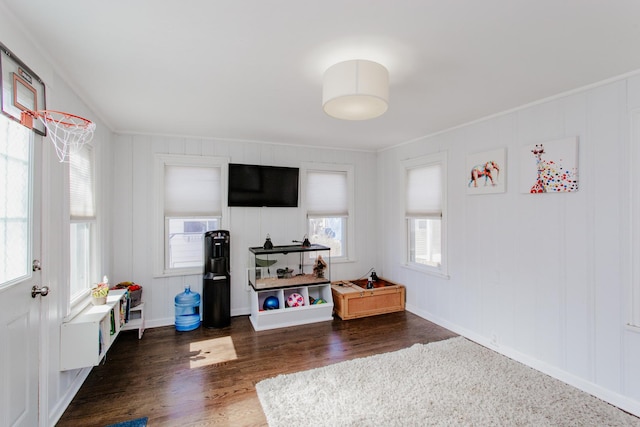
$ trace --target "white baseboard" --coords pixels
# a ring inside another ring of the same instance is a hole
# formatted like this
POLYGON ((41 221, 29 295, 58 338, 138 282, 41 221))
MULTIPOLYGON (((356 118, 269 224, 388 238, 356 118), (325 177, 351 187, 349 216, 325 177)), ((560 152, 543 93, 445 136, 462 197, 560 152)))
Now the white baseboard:
MULTIPOLYGON (((145 329, 148 329, 158 327, 173 326, 175 323, 175 317, 168 317, 170 318, 165 318, 150 320, 145 320, 145 329)), ((248 307, 247 308, 237 309, 231 310, 231 317, 250 315, 250 311, 248 307)))
POLYGON ((58 422, 87 378, 93 368, 89 367, 80 370, 69 387, 59 400, 54 408, 49 413, 49 421, 48 425, 55 426, 58 422))

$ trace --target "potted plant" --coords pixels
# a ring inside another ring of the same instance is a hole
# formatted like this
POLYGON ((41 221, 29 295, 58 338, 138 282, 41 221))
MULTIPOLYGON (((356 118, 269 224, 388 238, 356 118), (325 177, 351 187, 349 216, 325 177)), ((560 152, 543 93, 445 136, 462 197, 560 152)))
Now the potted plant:
POLYGON ((92 300, 93 305, 101 305, 106 304, 107 297, 109 290, 108 284, 104 283, 99 283, 96 287, 92 288, 91 292, 92 300))

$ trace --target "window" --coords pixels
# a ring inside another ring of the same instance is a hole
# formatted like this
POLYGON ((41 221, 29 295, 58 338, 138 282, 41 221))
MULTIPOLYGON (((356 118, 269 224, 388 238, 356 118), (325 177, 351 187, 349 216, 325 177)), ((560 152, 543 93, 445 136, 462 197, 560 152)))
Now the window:
POLYGON ((353 257, 353 251, 350 249, 353 241, 352 233, 353 229, 353 167, 349 165, 310 164, 303 168, 305 181, 304 186, 304 202, 306 210, 306 225, 308 237, 312 243, 324 245, 331 248, 330 255, 333 260, 348 259, 353 257))
POLYGON ((158 229, 159 243, 156 250, 156 275, 193 274, 202 273, 204 248, 204 232, 223 228, 223 211, 226 207, 226 180, 228 160, 216 157, 206 157, 175 155, 158 155, 156 159, 156 171, 158 186, 156 190, 157 210, 160 216, 157 221, 160 225, 158 229))
POLYGON ((31 211, 31 148, 33 141, 32 131, 0 114, 0 288, 28 277, 31 271, 30 259, 31 223, 30 217, 31 211))
POLYGON ((93 150, 90 145, 84 145, 82 148, 69 154, 69 171, 70 255, 70 299, 71 303, 78 300, 87 294, 96 278, 95 267, 95 250, 96 220, 94 190, 94 167, 93 150))
POLYGON ((445 233, 446 225, 444 184, 445 170, 445 157, 443 153, 404 162, 405 178, 405 211, 407 235, 407 264, 419 268, 445 274, 445 233))

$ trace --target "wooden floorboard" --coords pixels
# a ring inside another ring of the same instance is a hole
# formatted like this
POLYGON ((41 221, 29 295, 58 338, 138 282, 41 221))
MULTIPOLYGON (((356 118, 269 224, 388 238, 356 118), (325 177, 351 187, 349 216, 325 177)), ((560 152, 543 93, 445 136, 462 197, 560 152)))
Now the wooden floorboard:
POLYGON ((454 333, 408 312, 395 313, 345 321, 338 318, 331 321, 255 333, 247 316, 233 317, 230 327, 219 329, 202 328, 187 332, 177 332, 173 326, 146 330, 141 340, 137 340, 137 331, 122 332, 108 353, 105 362, 93 370, 56 426, 102 426, 141 417, 149 417, 149 427, 168 426, 267 426, 266 420, 255 390, 255 383, 280 374, 302 371, 356 358, 407 348, 416 343, 426 343, 453 337, 454 333))

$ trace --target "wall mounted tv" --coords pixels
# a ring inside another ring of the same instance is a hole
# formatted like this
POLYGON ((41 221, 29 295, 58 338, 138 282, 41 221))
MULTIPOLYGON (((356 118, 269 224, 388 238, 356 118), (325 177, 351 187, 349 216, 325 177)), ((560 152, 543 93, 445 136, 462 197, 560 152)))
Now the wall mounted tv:
POLYGON ((298 184, 299 168, 239 164, 229 163, 228 190, 228 206, 253 207, 298 207, 298 184))

